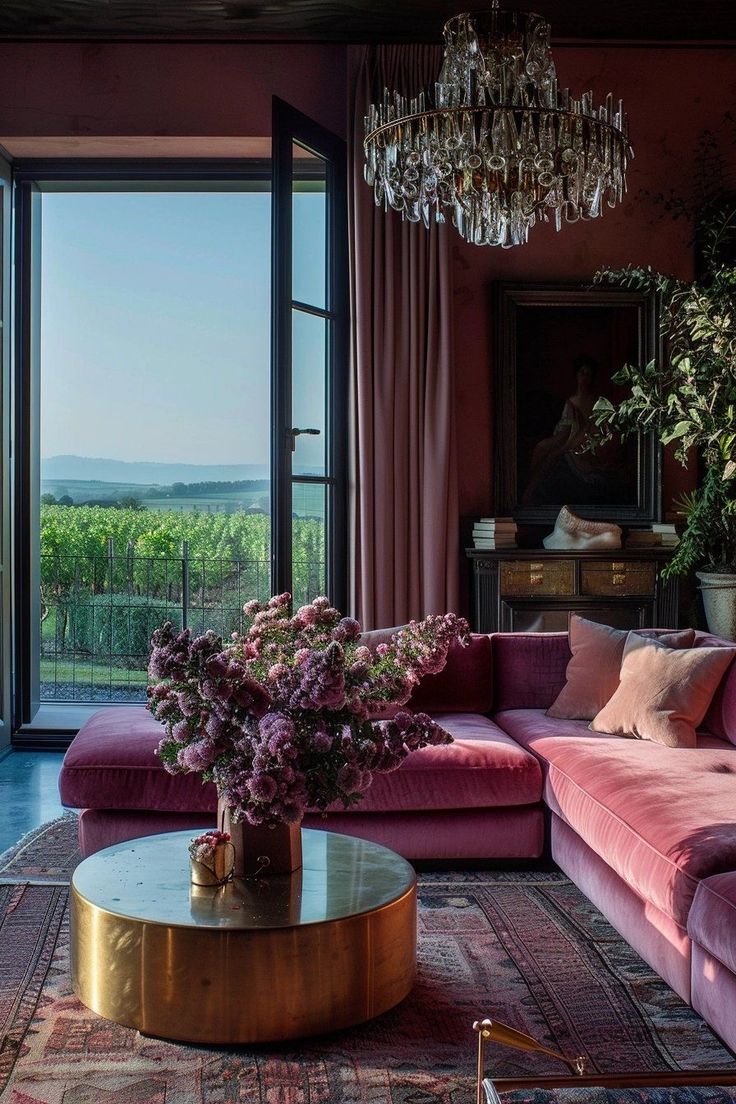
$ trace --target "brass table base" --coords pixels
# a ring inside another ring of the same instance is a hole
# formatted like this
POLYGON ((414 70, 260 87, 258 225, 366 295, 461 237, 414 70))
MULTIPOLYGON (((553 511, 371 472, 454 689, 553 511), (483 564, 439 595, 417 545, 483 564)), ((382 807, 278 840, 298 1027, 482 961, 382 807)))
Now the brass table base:
POLYGON ((288 1039, 340 1029, 369 1019, 393 1007, 409 993, 414 982, 416 953, 416 891, 414 871, 403 859, 382 847, 338 834, 303 830, 304 867, 295 873, 249 882, 238 879, 223 888, 190 887, 187 850, 190 831, 148 837, 106 849, 79 864, 72 881, 71 934, 71 969, 74 992, 85 1005, 104 1017, 154 1036, 201 1044, 244 1044, 288 1039))

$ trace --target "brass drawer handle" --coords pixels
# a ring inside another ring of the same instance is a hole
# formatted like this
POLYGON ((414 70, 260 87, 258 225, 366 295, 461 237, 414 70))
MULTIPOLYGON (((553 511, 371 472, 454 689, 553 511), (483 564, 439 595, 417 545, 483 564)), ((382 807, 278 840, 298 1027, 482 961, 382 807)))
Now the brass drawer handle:
POLYGON ((626 567, 628 566, 624 563, 614 563, 611 564, 612 580, 612 585, 617 586, 622 586, 626 584, 627 578, 626 567))

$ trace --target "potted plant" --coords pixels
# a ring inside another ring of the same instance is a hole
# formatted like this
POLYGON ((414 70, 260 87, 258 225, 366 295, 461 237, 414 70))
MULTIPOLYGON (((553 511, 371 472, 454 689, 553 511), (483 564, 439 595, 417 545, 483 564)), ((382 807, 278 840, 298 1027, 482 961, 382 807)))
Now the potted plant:
POLYGON ((616 406, 602 397, 592 412, 602 440, 639 431, 656 430, 663 444, 674 443, 676 458, 685 466, 695 449, 701 458, 704 474, 699 486, 681 502, 686 525, 674 555, 663 571, 666 575, 681 574, 697 568, 709 629, 721 636, 736 638, 736 266, 723 259, 730 251, 723 246, 735 239, 736 206, 716 207, 701 221, 703 277, 687 283, 644 267, 630 266, 622 270, 602 270, 595 279, 656 294, 665 353, 662 364, 626 365, 614 376, 614 382, 630 386, 630 395, 616 406))

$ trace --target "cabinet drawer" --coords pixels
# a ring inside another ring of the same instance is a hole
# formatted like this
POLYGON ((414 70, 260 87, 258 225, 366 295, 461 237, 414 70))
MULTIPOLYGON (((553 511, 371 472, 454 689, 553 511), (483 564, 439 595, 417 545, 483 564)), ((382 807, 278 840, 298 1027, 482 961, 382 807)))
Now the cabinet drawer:
POLYGON ((614 561, 606 562, 601 561, 581 565, 581 594, 597 596, 606 595, 652 595, 655 589, 656 567, 653 563, 642 563, 627 561, 620 562, 614 561))
POLYGON ((575 563, 571 560, 562 560, 540 561, 500 562, 500 592, 502 596, 525 596, 529 595, 570 596, 575 593, 575 563))

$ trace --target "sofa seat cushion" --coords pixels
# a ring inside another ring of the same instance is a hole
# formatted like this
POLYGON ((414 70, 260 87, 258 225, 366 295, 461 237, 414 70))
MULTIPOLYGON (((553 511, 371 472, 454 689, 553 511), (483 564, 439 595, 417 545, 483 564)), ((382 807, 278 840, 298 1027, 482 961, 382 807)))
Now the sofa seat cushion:
POLYGON ((165 771, 154 752, 165 730, 143 706, 120 706, 97 711, 82 727, 65 754, 59 782, 62 804, 75 808, 138 810, 179 813, 203 813, 215 811, 217 801, 214 784, 203 784, 200 775, 192 774, 174 776, 165 771))
POLYGON ((560 739, 582 738, 609 741, 618 738, 608 734, 591 732, 588 721, 552 718, 548 716, 545 711, 537 708, 522 708, 502 711, 494 715, 494 721, 521 746, 545 758, 544 750, 548 742, 560 739))
MULTIPOLYGON (((454 744, 425 748, 410 755, 396 772, 376 775, 362 802, 354 808, 356 812, 394 812, 526 805, 541 801, 542 780, 539 762, 492 722, 480 715, 463 713, 438 715, 437 720, 455 739, 454 744)), ((171 776, 163 768, 154 753, 163 731, 159 723, 142 707, 119 707, 99 711, 84 725, 66 753, 60 777, 60 791, 63 804, 77 808, 201 813, 214 811, 216 804, 215 786, 203 784, 197 774, 171 776)))
POLYGON ((466 713, 436 713, 435 720, 453 736, 453 744, 426 747, 410 755, 397 770, 386 774, 377 774, 355 812, 416 811, 420 810, 503 807, 538 803, 542 795, 542 774, 539 762, 490 720, 482 715, 466 713))
MULTIPOLYGON (((575 722, 555 721, 556 735, 541 735, 553 722, 525 710, 531 735, 527 745, 548 761, 545 796, 548 805, 645 900, 652 903, 684 927, 699 880, 736 867, 736 747, 713 737, 700 737, 697 749, 672 749, 659 744, 591 734, 583 735, 575 722)), ((503 727, 509 729, 509 713, 496 717, 503 727)))
MULTIPOLYGON (((700 881, 688 919, 688 933, 691 939, 724 965, 736 975, 736 872, 731 871, 700 881)), ((736 841, 736 824, 732 824, 731 831, 736 841)))

